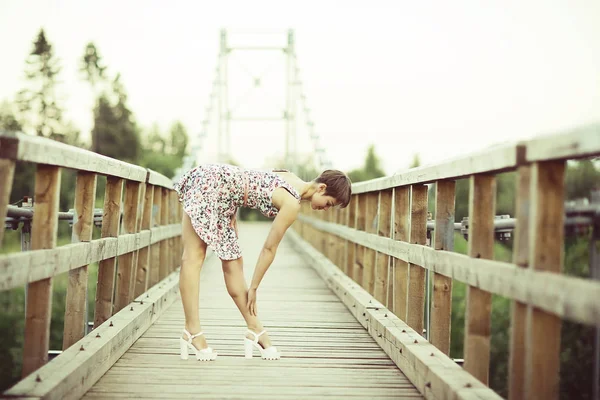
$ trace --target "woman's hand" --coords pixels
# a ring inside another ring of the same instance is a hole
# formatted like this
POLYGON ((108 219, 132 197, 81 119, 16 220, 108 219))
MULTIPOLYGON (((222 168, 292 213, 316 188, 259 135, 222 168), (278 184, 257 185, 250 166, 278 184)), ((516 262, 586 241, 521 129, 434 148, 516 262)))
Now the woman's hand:
POLYGON ((257 316, 256 297, 256 289, 249 289, 247 293, 247 304, 248 310, 251 316, 257 316))

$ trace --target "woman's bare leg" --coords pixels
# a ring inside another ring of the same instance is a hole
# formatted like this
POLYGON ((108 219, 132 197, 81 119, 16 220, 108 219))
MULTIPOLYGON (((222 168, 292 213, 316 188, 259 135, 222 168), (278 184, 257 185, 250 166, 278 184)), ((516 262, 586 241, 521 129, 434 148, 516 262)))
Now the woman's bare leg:
MULTIPOLYGON (((182 230, 183 252, 181 265, 179 285, 185 317, 185 329, 192 335, 201 331, 199 315, 199 298, 200 274, 203 263, 205 259, 207 244, 198 236, 193 227, 189 217, 184 211, 182 223, 182 230)), ((203 335, 193 339, 193 344, 198 349, 207 348, 207 343, 203 335)), ((188 339, 185 335, 181 335, 184 339, 188 339)))
MULTIPOLYGON (((224 274, 225 282, 228 292, 238 308, 246 322, 248 328, 256 333, 260 333, 263 329, 263 325, 257 317, 250 315, 247 306, 247 287, 243 272, 243 260, 241 256, 240 258, 233 260, 222 260, 222 266, 224 274)), ((270 347, 271 343, 267 332, 259 338, 259 343, 265 348, 270 347)), ((254 335, 247 334, 248 339, 254 339, 254 335)))

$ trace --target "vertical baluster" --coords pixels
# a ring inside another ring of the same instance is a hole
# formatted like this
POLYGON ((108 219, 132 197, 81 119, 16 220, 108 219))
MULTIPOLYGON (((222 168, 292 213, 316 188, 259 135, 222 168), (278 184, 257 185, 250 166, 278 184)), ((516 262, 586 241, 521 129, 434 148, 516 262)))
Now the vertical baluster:
MULTIPOLYGON (((137 260, 137 270, 135 282, 134 298, 138 297, 148 289, 150 265, 150 252, 151 246, 149 245, 140 249, 137 260)), ((141 230, 144 231, 151 229, 151 222, 154 190, 154 186, 147 183, 144 193, 143 209, 141 221, 141 230)))
MULTIPOLYGON (((467 301, 465 317, 465 323, 464 368, 482 382, 488 385, 489 371, 491 320, 491 294, 478 288, 467 286, 467 301)), ((494 234, 494 219, 496 196, 496 180, 494 175, 472 175, 470 180, 469 209, 468 252, 470 257, 485 259, 493 259, 494 234)))
MULTIPOLYGON (((510 346, 509 369, 509 399, 514 400, 524 400, 525 378, 525 340, 526 334, 525 329, 526 325, 527 305, 513 300, 511 310, 511 323, 510 346)), ((516 224, 514 232, 513 257, 513 263, 524 268, 528 267, 529 261, 529 219, 530 199, 531 167, 528 165, 518 167, 518 172, 516 192, 516 224)))
MULTIPOLYGON (((115 271, 116 267, 116 256, 106 259, 99 262, 97 289, 95 302, 94 327, 98 327, 112 315, 115 271)), ((101 233, 101 238, 117 237, 119 232, 119 222, 120 218, 123 184, 123 179, 108 175, 106 183, 102 226, 101 233)))
MULTIPOLYGON (((133 282, 133 275, 134 271, 133 264, 135 251, 120 255, 118 261, 118 268, 117 275, 115 305, 113 313, 117 313, 133 300, 133 294, 131 290, 133 282)), ((131 234, 136 233, 136 227, 139 208, 140 182, 130 181, 126 181, 125 188, 125 196, 123 216, 122 234, 131 234)))
MULTIPOLYGON (((418 265, 409 263, 408 295, 407 308, 407 316, 406 323, 422 336, 424 323, 425 287, 425 269, 418 265)), ((426 245, 427 203, 427 186, 418 184, 411 187, 411 209, 410 232, 410 244, 426 245)))
MULTIPOLYGON (((431 309, 431 323, 430 342, 446 355, 449 355, 450 349, 451 320, 452 302, 452 278, 434 272, 433 277, 433 295, 431 309)), ((454 247, 455 198, 455 181, 439 181, 436 183, 435 214, 434 245, 435 250, 452 251, 454 247)))
MULTIPOLYGON (((69 280, 67 288, 64 322, 63 351, 85 336, 87 305, 88 273, 88 264, 79 268, 69 271, 69 280)), ((93 232, 94 207, 96 195, 97 175, 86 171, 79 171, 76 180, 72 236, 71 242, 74 243, 91 241, 93 232)))
MULTIPOLYGON (((389 307, 387 300, 388 276, 388 266, 390 261, 390 257, 382 253, 378 253, 376 266, 375 277, 374 297, 383 304, 389 307)), ((379 236, 387 237, 391 237, 391 213, 392 189, 380 191, 379 193, 378 206, 378 221, 377 223, 379 236)))
MULTIPOLYGON (((48 359, 50 322, 51 318, 52 286, 52 277, 34 282, 28 284, 27 291, 25 330, 23 357, 22 377, 25 377, 45 364, 48 359)), ((39 164, 37 168, 35 179, 34 200, 34 214, 32 227, 31 250, 50 249, 56 247, 58 222, 58 211, 61 175, 59 167, 39 164)))
MULTIPOLYGON (((375 274, 375 268, 377 252, 365 246, 364 251, 363 275, 362 284, 363 288, 372 295, 374 294, 375 274)), ((377 212, 378 192, 370 192, 366 194, 366 205, 365 224, 366 232, 377 234, 377 212)))
MULTIPOLYGON (((530 267, 535 270, 561 274, 564 252, 564 187, 565 161, 534 162, 531 172, 531 197, 529 241, 530 247, 529 259, 530 267)), ((531 306, 527 313, 526 330, 525 362, 526 368, 525 381, 526 387, 525 398, 559 399, 560 346, 562 321, 559 317, 531 306)))
MULTIPOLYGON (((399 187, 394 189, 394 239, 405 242, 409 242, 410 226, 410 189, 407 185, 406 187, 399 187)), ((394 301, 393 312, 401 319, 406 321, 407 312, 409 267, 407 262, 398 259, 394 259, 394 301)))
MULTIPOLYGON (((159 260, 160 258, 159 271, 159 280, 163 280, 168 275, 170 271, 169 266, 169 261, 170 259, 169 255, 168 240, 167 239, 160 241, 160 253, 159 260)), ((164 226, 168 225, 169 221, 168 219, 169 215, 169 206, 168 189, 164 188, 161 188, 161 194, 160 225, 164 226)))
MULTIPOLYGON (((150 287, 158 283, 160 274, 159 275, 160 265, 160 243, 158 241, 152 245, 150 250, 151 254, 150 271, 150 281, 149 285, 150 287)), ((161 226, 161 218, 162 188, 159 186, 154 186, 153 200, 152 219, 151 227, 154 228, 161 226)))
MULTIPOLYGON (((355 261, 353 274, 354 278, 354 281, 361 285, 363 284, 364 264, 364 257, 365 249, 363 246, 357 245, 355 251, 355 261)), ((363 193, 357 196, 357 201, 356 229, 360 231, 365 231, 366 225, 366 209, 367 203, 366 199, 367 193, 363 193)))
MULTIPOLYGON (((354 273, 354 269, 357 245, 354 242, 348 241, 347 242, 346 273, 350 278, 355 280, 354 273)), ((349 210, 348 215, 347 225, 351 228, 356 229, 357 225, 357 219, 358 199, 358 195, 352 195, 351 201, 348 206, 349 210)))
MULTIPOLYGON (((15 161, 7 159, 0 159, 0 180, 2 183, 0 186, 0 214, 3 218, 7 216, 8 205, 12 188, 15 166, 15 161)), ((0 249, 2 248, 3 238, 5 228, 0 231, 0 249)))

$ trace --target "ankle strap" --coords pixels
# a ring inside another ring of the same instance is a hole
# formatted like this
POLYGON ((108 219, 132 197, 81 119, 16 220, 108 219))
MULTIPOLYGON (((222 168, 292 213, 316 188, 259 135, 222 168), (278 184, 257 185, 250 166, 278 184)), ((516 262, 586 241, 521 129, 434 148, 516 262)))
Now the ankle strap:
POLYGON ((185 329, 184 328, 183 332, 188 338, 187 340, 190 344, 192 340, 197 337, 203 335, 203 333, 201 330, 199 333, 192 335, 185 329))
POLYGON ((253 335, 254 335, 254 341, 257 342, 258 342, 259 338, 262 334, 266 333, 266 330, 261 331, 259 334, 257 334, 251 330, 249 329, 246 331, 250 333, 253 335))

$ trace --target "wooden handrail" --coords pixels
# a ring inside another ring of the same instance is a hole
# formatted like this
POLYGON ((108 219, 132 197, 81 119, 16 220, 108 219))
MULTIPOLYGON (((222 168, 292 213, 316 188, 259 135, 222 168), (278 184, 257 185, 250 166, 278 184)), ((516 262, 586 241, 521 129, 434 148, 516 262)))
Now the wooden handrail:
POLYGON ((99 263, 94 324, 95 329, 177 268, 181 245, 180 207, 170 179, 151 170, 48 139, 19 133, 0 132, 0 214, 6 216, 16 161, 35 163, 37 167, 34 201, 31 251, 0 255, 0 290, 6 290, 28 284, 23 371, 23 378, 47 363, 49 338, 52 278, 62 273, 69 272, 63 341, 63 348, 67 349, 84 337, 88 265, 95 262, 99 263), (56 247, 60 174, 60 168, 69 168, 77 171, 72 244, 56 247), (98 173, 107 177, 101 239, 92 240, 93 214, 98 173), (150 257, 150 247, 158 253, 150 257))
MULTIPOLYGON (((383 305, 417 332, 423 332, 423 302, 424 290, 423 271, 433 271, 433 293, 430 339, 445 355, 449 354, 452 281, 467 283, 467 298, 465 322, 465 369, 482 382, 488 384, 490 341, 491 295, 498 294, 513 301, 509 387, 510 399, 539 398, 557 399, 559 384, 559 351, 561 318, 593 326, 600 324, 600 282, 561 275, 564 234, 564 174, 566 160, 600 156, 600 124, 594 124, 567 132, 496 147, 433 165, 416 168, 390 176, 353 184, 353 195, 345 220, 331 220, 326 215, 304 207, 295 228, 298 233, 383 305), (496 173, 518 171, 515 249, 512 263, 493 261, 496 173), (470 177, 468 256, 453 253, 455 180, 470 177), (422 189, 424 183, 436 183, 436 214, 434 243, 429 247, 421 240, 426 224, 420 204, 427 204, 427 192, 422 189), (339 259, 337 244, 340 240, 345 247, 346 259, 339 259), (391 189, 393 201, 386 200, 391 189)), ((418 372, 404 371, 413 382, 420 379, 418 372)))

